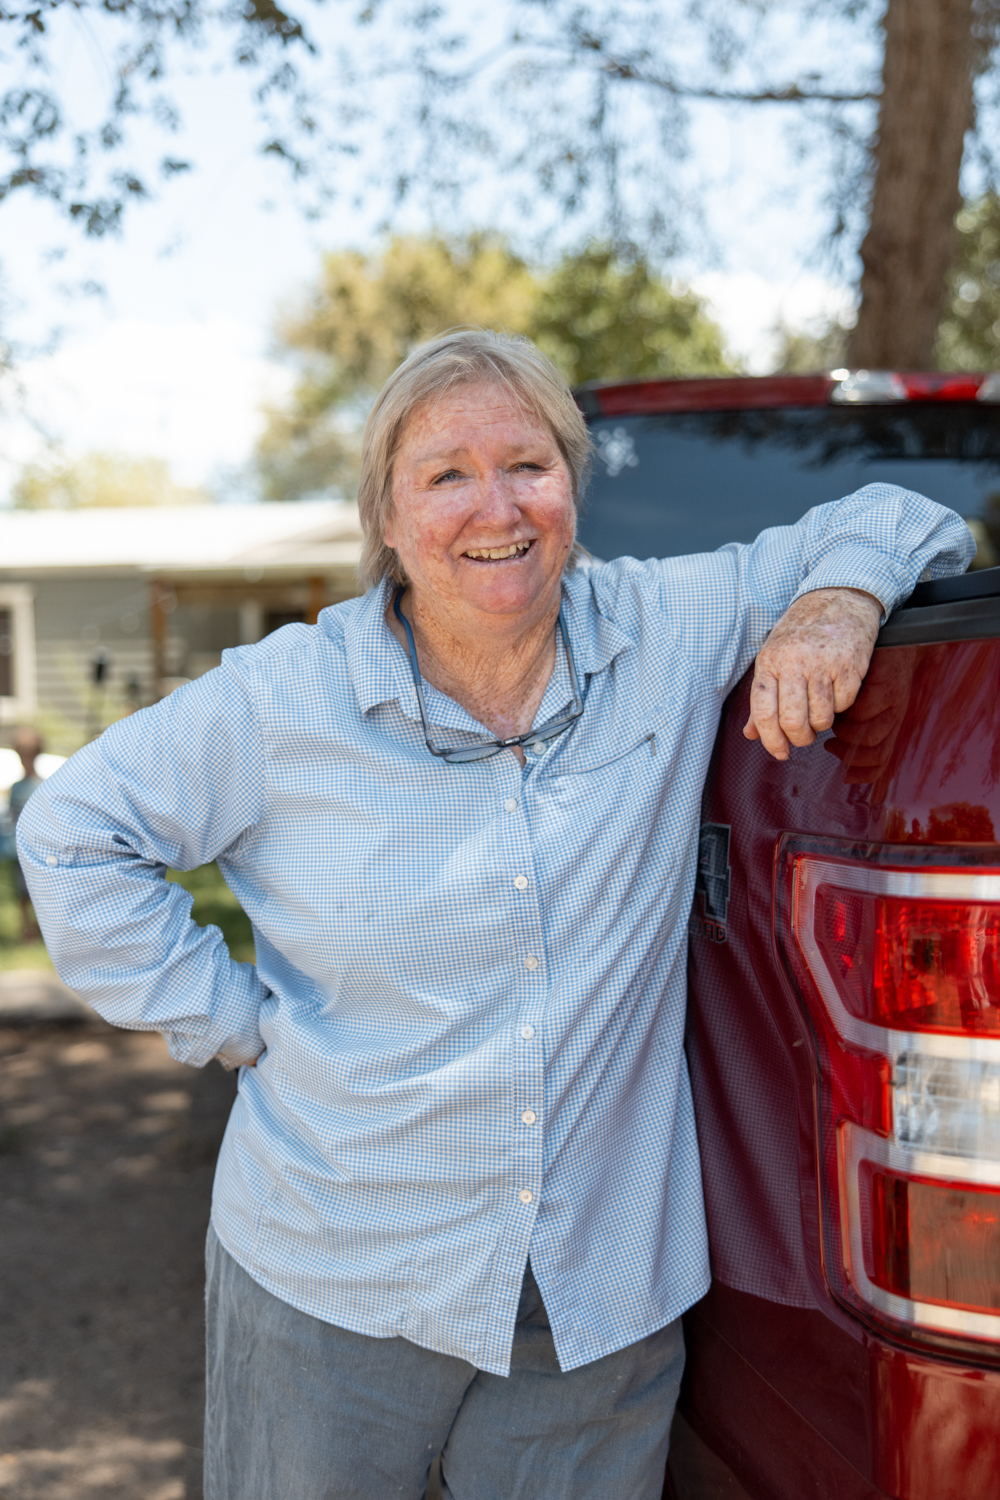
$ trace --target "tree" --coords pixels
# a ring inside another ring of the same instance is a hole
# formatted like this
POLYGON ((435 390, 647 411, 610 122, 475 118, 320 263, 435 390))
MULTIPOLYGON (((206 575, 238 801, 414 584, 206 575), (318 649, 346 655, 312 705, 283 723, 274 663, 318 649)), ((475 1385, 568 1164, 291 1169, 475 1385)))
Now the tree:
POLYGON ((889 0, 883 22, 885 36, 882 95, 873 153, 874 178, 869 226, 859 250, 863 267, 859 316, 848 347, 848 362, 854 366, 924 368, 931 364, 946 291, 946 279, 954 250, 954 219, 960 204, 959 180, 966 136, 974 121, 975 24, 979 10, 973 0, 889 0))
POLYGON ((177 505, 207 503, 210 497, 201 489, 179 486, 171 479, 168 464, 164 460, 93 451, 73 460, 61 459, 26 466, 13 486, 12 501, 16 507, 24 509, 177 505))
MULTIPOLYGON (((982 371, 1000 369, 1000 198, 992 192, 962 206, 955 222, 956 250, 948 270, 943 307, 937 329, 933 363, 941 369, 982 371)), ((776 369, 787 372, 830 370, 847 363, 851 329, 836 320, 802 329, 782 328, 776 369)))
MULTIPOLYGON (((270 0, 242 0, 212 11, 205 0, 27 0, 21 9, 0 9, 23 73, 0 97, 0 200, 18 190, 42 193, 95 235, 119 226, 124 202, 149 194, 150 174, 124 159, 127 123, 141 114, 171 130, 177 115, 163 82, 177 49, 230 35, 234 66, 248 71, 265 120, 261 149, 288 162, 297 179, 330 188, 344 152, 377 139, 385 118, 382 163, 367 191, 384 193, 390 222, 401 201, 420 195, 433 223, 473 202, 481 222, 485 182, 498 183, 508 229, 518 223, 518 250, 534 255, 598 233, 617 253, 659 263, 681 243, 694 217, 697 185, 684 176, 692 109, 778 110, 797 121, 808 187, 827 202, 827 248, 840 246, 841 265, 862 246, 861 304, 850 357, 868 363, 929 365, 943 298, 963 159, 977 169, 984 190, 997 188, 995 56, 1000 25, 1000 0, 503 0, 483 11, 480 31, 456 0, 428 5, 389 0, 340 0, 322 81, 310 63, 322 50, 312 34, 321 10, 293 14, 270 0), (123 38, 115 52, 109 106, 97 124, 75 131, 47 71, 55 35, 80 16, 123 38)), ((169 177, 188 162, 166 154, 158 168, 169 177)))
POLYGON ((489 326, 530 335, 574 384, 597 377, 719 373, 730 369, 720 332, 694 293, 670 286, 639 257, 622 261, 609 245, 593 245, 561 259, 550 272, 533 270, 499 237, 480 234, 458 239, 396 236, 378 253, 338 252, 325 256, 318 283, 303 305, 279 319, 278 345, 300 361, 302 373, 288 405, 269 411, 267 426, 258 449, 258 467, 267 497, 280 500, 334 487, 349 488, 356 474, 359 431, 371 400, 394 368, 419 343, 454 326, 489 326))
POLYGON ((267 411, 267 425, 258 447, 258 468, 267 498, 293 498, 332 487, 350 488, 356 478, 359 430, 373 396, 399 362, 421 341, 452 326, 483 323, 517 329, 524 325, 536 289, 527 265, 499 239, 478 235, 459 243, 440 238, 393 237, 382 251, 368 256, 353 250, 325 255, 317 284, 302 305, 280 316, 276 330, 278 347, 298 360, 302 372, 289 404, 267 411))
POLYGON ((781 325, 777 330, 778 344, 774 365, 775 373, 807 373, 827 371, 844 366, 847 356, 846 351, 850 331, 837 320, 819 320, 804 329, 781 325))
MULTIPOLYGON (((676 244, 683 199, 678 171, 692 106, 709 102, 728 109, 780 109, 798 117, 812 177, 826 176, 830 241, 862 253, 861 303, 849 353, 853 363, 929 367, 951 254, 963 156, 974 160, 988 185, 998 179, 992 144, 997 101, 991 72, 1000 28, 1000 0, 694 0, 601 0, 506 0, 509 24, 495 46, 478 58, 444 11, 434 40, 425 32, 416 56, 395 66, 418 74, 423 86, 415 96, 421 124, 411 162, 399 170, 402 184, 414 181, 418 158, 443 182, 449 142, 488 156, 501 174, 532 173, 535 187, 566 215, 602 216, 617 245, 664 252, 676 244), (490 82, 517 109, 497 110, 494 130, 484 101, 490 82), (782 74, 773 67, 779 46, 806 64, 782 74), (788 46, 789 27, 797 28, 797 46, 788 46)), ((383 9, 402 17, 403 1, 384 0, 383 9)))
POLYGON ((1000 198, 995 194, 988 194, 962 208, 956 219, 957 252, 949 269, 946 302, 937 334, 936 363, 943 369, 987 370, 1000 368, 1000 198))
POLYGON ((308 136, 308 117, 297 59, 315 51, 302 22, 271 0, 243 0, 215 9, 205 0, 26 0, 12 5, 0 0, 0 33, 7 45, 0 53, 0 204, 19 192, 42 197, 92 237, 119 230, 127 203, 150 197, 153 182, 189 170, 191 163, 169 151, 150 162, 148 141, 130 153, 129 126, 147 122, 169 136, 181 121, 164 83, 181 52, 187 61, 209 44, 232 40, 231 65, 247 73, 266 129, 260 149, 289 159, 295 170, 300 166, 286 138, 277 133, 279 114, 297 125, 299 136, 308 136), (81 48, 98 54, 108 90, 104 101, 70 99, 77 90, 61 75, 60 56, 81 48))
POLYGON ((597 379, 726 373, 735 368, 726 353, 720 329, 706 314, 703 300, 688 290, 670 285, 640 256, 620 257, 611 245, 598 243, 562 258, 549 275, 541 275, 530 317, 523 329, 549 355, 571 385, 597 379))

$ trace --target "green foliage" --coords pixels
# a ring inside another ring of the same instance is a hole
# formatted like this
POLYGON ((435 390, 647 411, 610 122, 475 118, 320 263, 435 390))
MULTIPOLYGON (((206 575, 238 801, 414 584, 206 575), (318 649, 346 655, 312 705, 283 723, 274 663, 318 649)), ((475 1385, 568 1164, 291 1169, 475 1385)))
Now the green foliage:
POLYGON ((551 358, 572 386, 597 379, 727 373, 732 370, 719 327, 705 313, 703 301, 690 291, 674 289, 641 258, 620 259, 610 245, 592 244, 579 253, 564 257, 549 275, 540 278, 527 332, 551 358))
POLYGON ((213 863, 188 872, 168 872, 167 880, 181 884, 194 898, 192 918, 200 926, 215 925, 221 930, 232 957, 238 961, 253 962, 255 957, 252 928, 249 920, 221 875, 217 865, 213 863))
POLYGON ((257 111, 271 138, 259 148, 288 158, 294 172, 298 165, 294 153, 275 139, 275 99, 299 102, 290 112, 295 120, 301 111, 298 59, 315 51, 299 19, 281 10, 273 0, 248 0, 222 8, 199 0, 169 0, 165 5, 140 0, 32 0, 29 4, 0 5, 0 203, 25 191, 44 200, 91 238, 119 232, 128 205, 152 199, 156 180, 167 181, 190 170, 192 163, 156 149, 157 131, 172 135, 181 123, 177 106, 163 88, 172 69, 190 73, 192 56, 217 38, 231 45, 233 65, 247 73, 257 111), (83 40, 102 65, 90 75, 77 56, 64 67, 62 55, 79 50, 83 40), (141 120, 146 129, 129 131, 141 120))
MULTIPOLYGON (((216 865, 212 864, 189 872, 169 872, 167 878, 181 884, 194 896, 193 919, 200 926, 214 925, 220 928, 233 958, 239 961, 254 961, 254 948, 251 924, 223 879, 216 865)), ((42 942, 25 943, 20 942, 21 917, 14 886, 13 867, 9 861, 0 861, 0 971, 33 968, 51 968, 51 963, 42 942)))
POLYGON ((27 943, 21 941, 22 920, 20 907, 15 887, 13 863, 9 860, 0 860, 0 971, 47 968, 51 969, 51 963, 42 943, 38 941, 27 943))
POLYGON ((997 369, 1000 365, 1000 196, 988 194, 975 201, 964 205, 956 220, 957 250, 949 276, 946 309, 939 328, 936 349, 936 361, 939 368, 962 370, 997 369))
POLYGON ((774 368, 776 373, 811 373, 827 371, 842 366, 845 362, 849 330, 837 319, 799 329, 783 326, 779 327, 779 344, 774 368))
POLYGON ((289 499, 332 487, 349 489, 356 478, 359 430, 369 404, 390 373, 418 343, 455 325, 483 324, 520 330, 525 326, 536 288, 527 266, 494 236, 474 235, 458 243, 439 237, 393 237, 379 254, 368 256, 353 250, 325 255, 318 283, 303 305, 280 318, 276 332, 279 346, 298 357, 302 372, 289 405, 268 411, 268 424, 258 447, 258 468, 269 499, 289 499))
MULTIPOLYGON (((949 274, 946 299, 935 348, 935 367, 944 370, 988 370, 1000 368, 1000 196, 989 194, 964 205, 956 217, 956 251, 949 274)), ((836 321, 803 329, 782 328, 776 370, 789 373, 829 370, 845 363, 849 330, 836 321)))
POLYGON ((524 334, 536 340, 573 385, 595 378, 716 373, 730 371, 720 331, 693 292, 673 287, 638 256, 622 259, 607 245, 595 244, 564 258, 551 270, 533 270, 498 236, 477 234, 461 239, 395 236, 377 254, 366 256, 354 250, 326 255, 318 284, 302 306, 281 318, 277 330, 278 345, 299 359, 302 372, 289 404, 269 411, 267 427, 258 447, 258 468, 269 499, 290 499, 331 487, 349 488, 356 475, 359 431, 369 404, 387 377, 418 343, 456 326, 486 326, 524 334))
POLYGON ((182 487, 172 480, 167 463, 161 459, 136 457, 106 452, 91 452, 71 461, 62 458, 26 466, 13 487, 12 496, 14 505, 23 509, 176 505, 208 502, 210 498, 202 489, 182 487))

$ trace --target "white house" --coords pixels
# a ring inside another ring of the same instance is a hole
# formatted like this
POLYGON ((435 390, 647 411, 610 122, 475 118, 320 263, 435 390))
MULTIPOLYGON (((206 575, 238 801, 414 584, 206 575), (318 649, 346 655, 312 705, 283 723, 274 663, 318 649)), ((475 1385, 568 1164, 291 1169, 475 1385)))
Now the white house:
POLYGON ((341 501, 276 504, 26 511, 0 510, 0 727, 35 719, 63 725, 62 738, 82 740, 130 708, 154 701, 182 681, 197 677, 218 663, 224 647, 254 641, 292 620, 314 621, 321 608, 357 593, 356 570, 361 540, 356 507, 341 501))

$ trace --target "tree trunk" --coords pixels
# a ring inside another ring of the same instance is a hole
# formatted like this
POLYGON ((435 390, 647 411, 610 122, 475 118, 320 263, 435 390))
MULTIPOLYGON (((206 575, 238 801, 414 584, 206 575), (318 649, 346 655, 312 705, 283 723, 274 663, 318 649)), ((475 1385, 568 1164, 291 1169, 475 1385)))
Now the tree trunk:
POLYGON ((930 369, 954 246, 954 219, 960 203, 959 180, 965 134, 973 122, 972 67, 973 0, 888 0, 883 23, 885 47, 870 226, 861 245, 862 270, 860 315, 849 345, 848 361, 854 368, 930 369))

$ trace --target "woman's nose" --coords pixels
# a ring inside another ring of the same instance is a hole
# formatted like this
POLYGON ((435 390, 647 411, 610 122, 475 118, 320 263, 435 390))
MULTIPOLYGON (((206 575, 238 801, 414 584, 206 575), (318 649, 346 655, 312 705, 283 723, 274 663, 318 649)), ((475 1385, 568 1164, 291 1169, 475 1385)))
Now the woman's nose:
POLYGON ((477 519, 488 521, 493 524, 509 524, 510 520, 520 513, 516 500, 515 488, 509 476, 502 473, 494 473, 484 478, 479 487, 477 498, 477 519))

